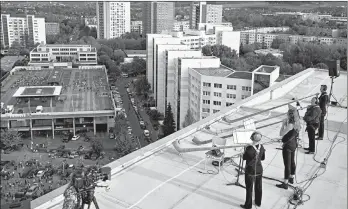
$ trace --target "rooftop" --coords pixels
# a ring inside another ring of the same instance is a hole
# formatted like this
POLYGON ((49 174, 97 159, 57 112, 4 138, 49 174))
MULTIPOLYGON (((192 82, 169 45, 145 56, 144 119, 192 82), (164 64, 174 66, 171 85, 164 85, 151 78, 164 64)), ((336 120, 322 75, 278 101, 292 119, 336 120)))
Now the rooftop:
MULTIPOLYGON (((109 95, 108 85, 106 79, 105 71, 101 68, 94 69, 86 69, 82 70, 76 69, 32 70, 28 71, 17 71, 14 75, 10 75, 7 80, 2 82, 3 87, 1 89, 1 100, 5 105, 14 105, 14 113, 17 113, 20 108, 25 113, 30 113, 28 106, 28 98, 15 98, 15 92, 20 91, 25 94, 25 87, 35 88, 34 93, 36 93, 37 88, 43 89, 42 87, 49 86, 50 78, 55 75, 58 75, 55 81, 57 85, 61 86, 59 93, 57 93, 52 102, 52 106, 49 98, 42 97, 41 99, 30 99, 31 109, 41 104, 44 108, 44 112, 68 112, 87 111, 112 110, 112 104, 109 95)), ((42 91, 41 93, 46 92, 48 95, 47 91, 42 91)))
POLYGON ((222 65, 218 68, 191 68, 193 69, 199 73, 206 76, 224 77, 228 76, 229 75, 234 72, 233 70, 223 65, 222 65))
POLYGON ((18 89, 13 96, 14 97, 40 97, 59 96, 61 92, 62 87, 60 86, 30 86, 26 87, 19 87, 18 89))
POLYGON ((272 73, 276 68, 277 70, 278 66, 273 66, 261 65, 261 66, 254 70, 254 72, 259 72, 268 73, 272 73))
POLYGON ((231 78, 235 78, 244 79, 251 80, 252 78, 252 74, 251 72, 243 71, 235 71, 234 73, 229 75, 228 77, 231 78))
POLYGON ((145 54, 146 56, 146 50, 124 50, 124 52, 126 55, 133 54, 131 55, 136 54, 141 55, 145 54))
MULTIPOLYGON (((211 143, 204 145, 196 145, 192 142, 193 138, 204 140, 212 138, 217 132, 223 133, 223 129, 235 127, 243 123, 244 118, 254 118, 257 128, 263 136, 262 142, 266 149, 266 158, 263 163, 264 171, 264 176, 282 180, 284 169, 281 151, 277 149, 282 145, 276 141, 279 137, 280 122, 287 110, 287 103, 292 102, 292 97, 302 98, 309 97, 300 103, 305 108, 313 94, 319 92, 320 85, 325 84, 330 85, 330 79, 327 75, 327 71, 308 69, 265 90, 243 100, 185 128, 113 162, 108 165, 112 168, 112 180, 106 183, 110 186, 109 192, 97 187, 95 195, 100 208, 182 209, 193 208, 209 209, 214 208, 225 209, 238 208, 245 200, 245 189, 235 186, 226 186, 226 184, 236 181, 235 163, 225 163, 218 174, 211 164, 211 159, 207 165, 207 172, 204 168, 205 151, 183 153, 180 155, 172 145, 173 141, 178 141, 182 147, 212 147, 211 143), (223 120, 224 116, 230 123, 223 120), (210 131, 204 128, 210 126, 210 131), (279 104, 284 105, 277 109, 279 104)), ((306 189, 304 193, 309 196, 303 196, 305 202, 299 208, 308 209, 347 208, 347 134, 346 109, 335 107, 329 107, 327 127, 324 141, 318 142, 316 156, 305 155, 303 149, 299 148, 296 156, 297 168, 295 185, 306 189), (330 156, 325 171, 313 158, 320 162, 329 155, 330 148, 334 149, 330 156), (308 179, 312 178, 315 174, 319 174, 310 185, 308 179)), ((261 209, 270 209, 293 208, 288 202, 289 197, 293 194, 293 189, 282 190, 274 186, 278 182, 263 178, 263 199, 261 209)), ((62 209, 63 195, 66 185, 32 201, 30 207, 40 209, 62 209)), ((347 91, 347 74, 343 73, 336 79, 333 93, 339 101, 346 105, 347 91)), ((300 134, 300 143, 304 148, 309 143, 303 124, 300 134)), ((240 148, 226 150, 226 156, 233 156, 242 152, 240 148)), ((240 175, 239 182, 244 185, 244 175, 240 175)), ((227 145, 231 145, 231 139, 227 137, 227 145)), ((300 111, 302 117, 305 111, 300 111)))
POLYGON ((25 57, 21 56, 3 56, 5 57, 1 58, 1 69, 5 71, 9 71, 11 70, 14 63, 18 60, 21 60, 25 57))

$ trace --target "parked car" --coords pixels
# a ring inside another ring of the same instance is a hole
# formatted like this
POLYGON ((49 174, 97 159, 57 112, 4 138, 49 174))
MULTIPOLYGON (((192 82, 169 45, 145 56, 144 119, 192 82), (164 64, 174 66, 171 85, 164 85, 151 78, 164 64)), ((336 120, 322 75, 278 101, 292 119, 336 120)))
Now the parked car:
POLYGON ((39 186, 38 185, 34 185, 30 187, 26 193, 26 197, 29 198, 33 198, 39 195, 37 194, 39 189, 39 186))
POLYGON ((109 134, 109 139, 114 139, 115 137, 116 136, 112 133, 109 134))
POLYGON ((76 136, 73 136, 71 140, 74 141, 78 140, 80 137, 79 135, 74 135, 76 136))
POLYGON ((147 128, 146 127, 145 122, 143 121, 138 122, 140 123, 140 127, 143 129, 147 128))
POLYGON ((150 137, 150 132, 148 130, 144 130, 144 136, 146 137, 150 137))
POLYGON ((45 172, 44 170, 40 170, 39 172, 38 170, 37 176, 38 178, 42 178, 44 176, 45 172))

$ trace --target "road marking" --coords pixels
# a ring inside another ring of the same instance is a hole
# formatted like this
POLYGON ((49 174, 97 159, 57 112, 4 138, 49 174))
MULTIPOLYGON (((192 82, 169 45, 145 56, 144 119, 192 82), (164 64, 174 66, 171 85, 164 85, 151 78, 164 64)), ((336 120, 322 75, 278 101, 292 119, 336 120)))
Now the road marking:
POLYGON ((175 176, 163 182, 159 185, 150 191, 146 194, 139 200, 134 204, 127 209, 130 209, 136 206, 151 194, 158 189, 170 181, 176 178, 177 178, 186 172, 190 170, 198 165, 206 159, 203 159, 201 160, 197 163, 192 166, 191 166, 178 174, 175 176))

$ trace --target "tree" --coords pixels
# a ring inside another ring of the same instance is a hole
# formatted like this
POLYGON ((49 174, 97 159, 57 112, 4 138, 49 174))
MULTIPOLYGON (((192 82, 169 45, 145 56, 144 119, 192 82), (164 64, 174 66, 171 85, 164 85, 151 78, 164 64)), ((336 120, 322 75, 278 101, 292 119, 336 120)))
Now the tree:
POLYGON ((13 43, 12 41, 11 47, 9 49, 8 54, 10 55, 17 56, 19 55, 22 48, 23 47, 19 42, 15 41, 13 43))
POLYGON ((124 132, 125 125, 126 127, 125 122, 125 116, 121 113, 119 113, 115 118, 115 122, 114 133, 117 135, 115 136, 120 135, 124 132))
POLYGON ((22 56, 26 56, 29 57, 30 53, 31 52, 27 49, 23 48, 24 49, 21 49, 19 54, 22 56))
POLYGON ((103 150, 103 146, 100 140, 94 139, 91 141, 91 147, 93 152, 97 154, 99 157, 100 155, 103 150))
POLYGON ((329 69, 329 67, 324 63, 319 63, 315 65, 314 64, 314 68, 323 69, 329 69))
POLYGON ((275 49, 279 49, 280 46, 283 42, 284 44, 284 41, 278 38, 275 38, 272 43, 271 46, 271 48, 275 49))
POLYGON ((164 137, 165 137, 175 132, 175 123, 171 106, 170 102, 167 107, 165 116, 163 124, 163 129, 164 137))
POLYGON ((135 88, 138 95, 147 94, 148 94, 150 89, 151 89, 151 86, 147 80, 146 77, 143 76, 142 78, 138 79, 135 83, 135 88))
POLYGON ((127 135, 119 135, 115 141, 115 150, 119 156, 120 157, 122 157, 132 152, 137 149, 138 145, 136 140, 134 140, 130 139, 127 135))
POLYGON ((138 57, 134 57, 132 64, 132 67, 136 73, 140 74, 146 72, 146 62, 145 60, 138 57))
POLYGON ((10 147, 17 146, 22 143, 22 140, 19 133, 17 131, 1 130, 1 136, 0 143, 1 141, 0 148, 1 149, 6 149, 10 147))
POLYGON ((187 114, 186 114, 184 122, 182 124, 183 128, 184 128, 196 122, 192 114, 190 109, 188 109, 187 114))

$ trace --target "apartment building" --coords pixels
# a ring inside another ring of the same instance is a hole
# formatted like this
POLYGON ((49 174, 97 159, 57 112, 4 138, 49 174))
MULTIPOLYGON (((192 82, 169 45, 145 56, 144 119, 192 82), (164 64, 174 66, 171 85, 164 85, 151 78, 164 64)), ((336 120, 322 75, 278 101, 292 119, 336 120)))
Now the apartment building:
POLYGON ((38 18, 33 15, 27 15, 24 17, 11 17, 10 14, 1 14, 1 34, 0 32, 2 44, 6 47, 11 46, 14 41, 24 44, 31 43, 46 43, 46 39, 45 18, 38 18))
POLYGON ((36 66, 40 66, 44 68, 49 68, 53 66, 62 66, 66 67, 70 63, 81 65, 97 65, 97 50, 89 45, 70 45, 48 44, 41 44, 30 52, 30 60, 29 65, 36 66))
POLYGON ((203 11, 202 14, 202 23, 220 24, 222 23, 222 13, 223 7, 222 5, 218 5, 206 4, 202 6, 203 11))
POLYGON ((59 34, 60 30, 60 28, 59 23, 55 23, 51 22, 49 23, 45 23, 46 35, 55 35, 59 34))
POLYGON ((124 34, 131 31, 130 24, 131 26, 130 13, 130 2, 96 2, 97 17, 98 37, 100 39, 109 39, 121 37, 124 34))
POLYGON ((201 23, 221 24, 222 22, 222 16, 223 6, 221 5, 216 5, 208 4, 205 2, 192 2, 190 6, 190 20, 189 24, 191 29, 198 29, 198 24, 201 23))
POLYGON ((174 21, 173 31, 178 32, 182 31, 186 31, 190 29, 189 21, 174 21))
POLYGON ((173 2, 145 2, 143 6, 143 34, 144 38, 147 34, 159 34, 165 31, 169 32, 173 29, 174 23, 175 7, 175 3, 173 2))
POLYGON ((206 2, 192 2, 190 6, 190 17, 189 21, 190 29, 198 29, 198 24, 201 23, 202 23, 203 11, 203 5, 206 5, 206 2))
POLYGON ((143 32, 143 26, 142 28, 143 22, 141 21, 131 21, 131 32, 142 34, 143 32))
POLYGON ((322 44, 329 44, 327 45, 336 44, 347 44, 347 40, 348 39, 344 38, 320 37, 312 36, 292 35, 288 34, 262 33, 259 33, 251 32, 240 31, 240 42, 243 44, 252 44, 256 42, 260 43, 262 44, 264 48, 270 48, 273 41, 273 40, 277 38, 282 40, 284 42, 289 43, 296 44, 300 42, 316 42, 322 44))
POLYGON ((188 94, 189 107, 195 120, 198 121, 207 117, 212 114, 219 112, 220 110, 248 97, 273 85, 283 79, 279 78, 279 66, 265 66, 263 65, 259 67, 252 72, 236 71, 220 64, 220 65, 213 67, 189 68, 189 96, 188 94))
POLYGON ((97 24, 98 26, 97 20, 98 22, 97 17, 98 16, 82 16, 81 18, 84 25, 89 27, 92 28, 98 28, 98 27, 97 24))

